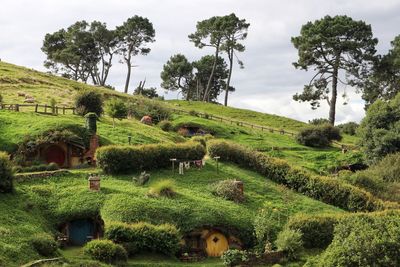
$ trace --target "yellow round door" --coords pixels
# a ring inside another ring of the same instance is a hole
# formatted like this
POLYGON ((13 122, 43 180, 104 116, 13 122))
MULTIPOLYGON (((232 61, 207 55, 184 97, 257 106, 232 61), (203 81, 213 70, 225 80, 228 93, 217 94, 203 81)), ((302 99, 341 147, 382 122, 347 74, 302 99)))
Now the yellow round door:
POLYGON ((206 251, 208 256, 213 257, 220 257, 223 253, 229 249, 229 246, 227 238, 222 234, 218 232, 213 232, 206 240, 206 251))

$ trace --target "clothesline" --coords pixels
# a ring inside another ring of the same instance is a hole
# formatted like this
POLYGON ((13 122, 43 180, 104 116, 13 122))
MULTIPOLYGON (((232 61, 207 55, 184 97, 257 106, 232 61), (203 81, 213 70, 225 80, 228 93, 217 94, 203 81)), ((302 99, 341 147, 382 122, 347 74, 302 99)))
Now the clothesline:
POLYGON ((179 163, 178 164, 178 166, 179 174, 183 175, 184 173, 184 169, 188 170, 191 166, 191 164, 195 164, 193 165, 198 168, 203 168, 201 167, 205 166, 205 159, 197 160, 187 160, 169 159, 172 161, 172 165, 173 171, 175 168, 175 162, 179 163))

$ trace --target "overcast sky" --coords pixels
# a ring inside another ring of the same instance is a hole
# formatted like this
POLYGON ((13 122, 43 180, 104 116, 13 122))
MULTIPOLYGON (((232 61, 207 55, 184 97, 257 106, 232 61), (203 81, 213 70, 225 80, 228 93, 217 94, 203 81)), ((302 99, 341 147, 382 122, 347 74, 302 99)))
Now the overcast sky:
MULTIPOLYGON (((0 58, 4 61, 41 70, 47 70, 42 66, 46 56, 40 50, 45 34, 65 28, 79 20, 106 22, 110 29, 122 24, 126 19, 134 15, 146 16, 152 22, 156 32, 156 42, 151 44, 152 52, 147 56, 139 56, 134 59, 137 67, 132 70, 131 91, 146 77, 146 86, 160 87, 160 72, 164 63, 174 54, 181 53, 185 55, 191 60, 198 60, 202 55, 214 53, 210 48, 199 49, 189 42, 187 36, 195 30, 196 22, 217 15, 225 15, 234 12, 238 17, 246 19, 251 24, 248 37, 244 42, 247 50, 239 56, 245 65, 245 69, 234 68, 232 80, 232 85, 236 88, 236 92, 230 95, 230 105, 286 116, 305 121, 318 117, 328 117, 328 107, 324 102, 320 109, 313 111, 308 103, 297 103, 292 100, 292 94, 301 91, 311 74, 294 68, 291 63, 297 60, 297 52, 290 42, 290 37, 298 35, 302 25, 326 15, 347 15, 357 20, 363 20, 372 25, 373 33, 379 40, 378 53, 386 53, 390 46, 390 41, 400 34, 400 0, 281 0, 277 1, 267 0, 33 0, 0 0, 0 58)), ((345 88, 350 97, 348 106, 338 105, 337 122, 358 121, 364 116, 363 101, 349 88, 345 88)), ((114 85, 118 90, 122 90, 125 81, 126 67, 115 59, 108 83, 114 85)), ((159 93, 167 98, 176 98, 175 94, 167 94, 160 88, 159 93)))

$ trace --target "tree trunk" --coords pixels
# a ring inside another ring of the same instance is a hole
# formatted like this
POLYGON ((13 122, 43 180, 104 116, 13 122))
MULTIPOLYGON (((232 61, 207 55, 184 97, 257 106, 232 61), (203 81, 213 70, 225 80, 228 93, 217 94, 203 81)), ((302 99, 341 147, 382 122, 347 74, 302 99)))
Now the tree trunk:
POLYGON ((333 125, 335 124, 336 107, 337 95, 338 74, 338 64, 336 64, 333 71, 332 84, 332 91, 330 103, 329 118, 330 123, 333 125))
POLYGON ((225 98, 224 105, 227 106, 228 100, 229 89, 231 77, 233 65, 233 49, 232 47, 228 54, 229 56, 229 64, 230 62, 228 77, 225 90, 225 98))
POLYGON ((211 73, 209 78, 208 81, 204 96, 203 97, 203 101, 206 101, 208 97, 209 92, 211 84, 215 71, 217 63, 219 52, 219 42, 218 40, 216 47, 215 58, 211 73))
POLYGON ((126 80, 124 92, 127 94, 128 92, 129 85, 130 81, 131 71, 131 65, 130 60, 128 60, 126 61, 128 70, 126 80))

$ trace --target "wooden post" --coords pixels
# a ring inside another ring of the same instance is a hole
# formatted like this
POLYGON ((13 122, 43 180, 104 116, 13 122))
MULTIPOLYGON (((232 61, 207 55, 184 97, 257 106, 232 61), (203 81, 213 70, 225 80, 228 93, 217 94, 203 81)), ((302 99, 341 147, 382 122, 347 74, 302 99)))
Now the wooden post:
POLYGON ((44 107, 45 107, 44 113, 47 113, 47 104, 46 103, 44 107))
POLYGON ((35 107, 35 113, 39 112, 38 111, 38 104, 36 104, 35 107))
POLYGON ((15 111, 18 112, 19 112, 19 104, 15 104, 15 111))
POLYGON ((65 115, 65 106, 63 106, 63 115, 65 115))

